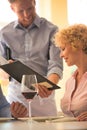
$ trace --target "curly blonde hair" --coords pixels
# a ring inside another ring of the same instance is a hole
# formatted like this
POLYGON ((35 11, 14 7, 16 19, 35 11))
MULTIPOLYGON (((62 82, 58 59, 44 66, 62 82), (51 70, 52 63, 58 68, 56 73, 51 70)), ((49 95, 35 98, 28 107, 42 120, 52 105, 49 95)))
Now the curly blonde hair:
POLYGON ((72 25, 66 28, 61 30, 62 31, 57 32, 55 36, 55 45, 58 46, 61 44, 71 44, 73 48, 77 49, 80 48, 82 49, 85 54, 87 54, 87 26, 83 24, 74 24, 76 25, 72 25))

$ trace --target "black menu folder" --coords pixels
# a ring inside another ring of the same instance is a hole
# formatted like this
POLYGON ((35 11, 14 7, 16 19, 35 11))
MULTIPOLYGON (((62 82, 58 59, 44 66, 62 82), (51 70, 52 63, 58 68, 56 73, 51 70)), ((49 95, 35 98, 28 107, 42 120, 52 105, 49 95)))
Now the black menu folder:
POLYGON ((12 77, 16 80, 21 83, 22 75, 25 74, 34 74, 38 77, 37 78, 38 83, 39 83, 46 86, 49 90, 59 89, 60 87, 57 85, 53 83, 46 78, 41 75, 32 69, 27 66, 21 62, 20 61, 16 61, 14 62, 9 64, 1 65, 0 68, 1 68, 5 71, 12 77))

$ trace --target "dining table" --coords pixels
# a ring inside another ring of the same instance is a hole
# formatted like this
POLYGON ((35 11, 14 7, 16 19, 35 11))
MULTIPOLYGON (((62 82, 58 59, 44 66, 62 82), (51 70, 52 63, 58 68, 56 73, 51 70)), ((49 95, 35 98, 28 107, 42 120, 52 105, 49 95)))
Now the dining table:
POLYGON ((69 117, 65 117, 61 116, 62 117, 40 117, 24 118, 20 118, 16 119, 12 118, 0 118, 0 130, 87 130, 87 121, 78 121, 74 118, 69 117))

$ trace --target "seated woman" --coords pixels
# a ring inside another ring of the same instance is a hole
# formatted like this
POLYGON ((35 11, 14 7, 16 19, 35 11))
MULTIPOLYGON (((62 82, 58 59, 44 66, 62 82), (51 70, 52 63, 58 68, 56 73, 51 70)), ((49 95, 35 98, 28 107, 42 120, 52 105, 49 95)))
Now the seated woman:
POLYGON ((23 104, 18 102, 14 102, 10 105, 7 101, 5 97, 2 92, 1 87, 0 88, 0 117, 9 117, 13 116, 15 118, 21 117, 25 117, 27 113, 27 109, 23 104))
POLYGON ((64 58, 64 59, 68 66, 71 66, 76 65, 77 67, 76 71, 73 74, 67 81, 66 84, 65 93, 61 101, 61 107, 63 112, 69 116, 72 116, 77 117, 78 120, 87 120, 87 26, 82 24, 75 24, 77 25, 73 25, 61 30, 60 32, 56 33, 55 38, 55 45, 59 47, 61 51, 60 53, 60 57, 64 58))

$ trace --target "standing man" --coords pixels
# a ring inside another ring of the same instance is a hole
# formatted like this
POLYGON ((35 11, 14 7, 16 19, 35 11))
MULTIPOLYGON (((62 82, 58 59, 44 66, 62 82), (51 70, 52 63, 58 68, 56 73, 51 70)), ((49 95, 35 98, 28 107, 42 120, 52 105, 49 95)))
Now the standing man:
MULTIPOLYGON (((40 18, 36 13, 35 6, 36 3, 35 0, 8 0, 10 4, 11 8, 16 14, 18 18, 18 20, 10 23, 1 30, 0 39, 0 49, 2 56, 7 57, 6 54, 6 48, 9 48, 11 52, 11 58, 15 60, 19 60, 26 65, 32 68, 40 74, 46 77, 51 81, 56 84, 57 84, 59 80, 62 76, 62 72, 63 68, 62 60, 59 56, 60 51, 55 46, 52 42, 52 40, 54 33, 58 30, 57 26, 54 25, 48 21, 44 18, 40 18)), ((39 86, 39 96, 36 96, 33 100, 31 104, 31 105, 32 116, 56 116, 57 114, 57 110, 54 97, 55 96, 55 92, 54 91, 50 91, 44 86, 39 86)), ((21 101, 28 109, 28 104, 26 100, 21 93, 20 89, 20 85, 16 80, 12 79, 9 85, 9 89, 8 96, 7 98, 10 103, 13 101, 21 101)))

